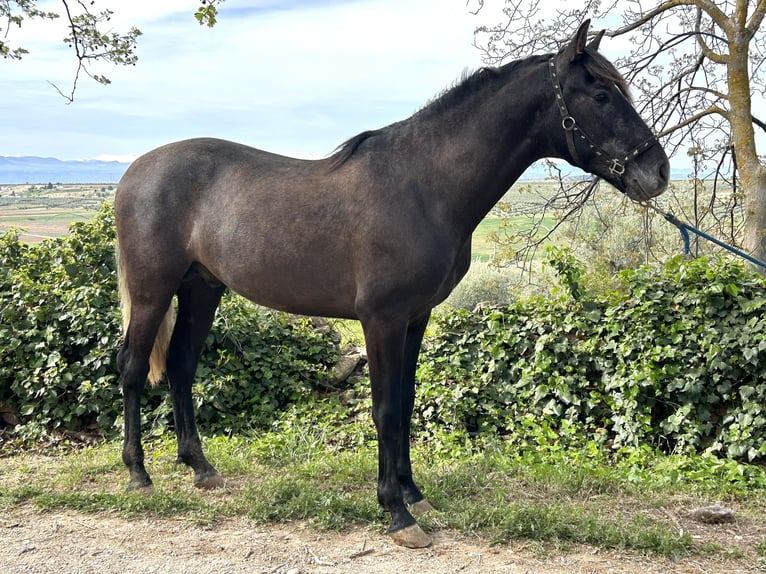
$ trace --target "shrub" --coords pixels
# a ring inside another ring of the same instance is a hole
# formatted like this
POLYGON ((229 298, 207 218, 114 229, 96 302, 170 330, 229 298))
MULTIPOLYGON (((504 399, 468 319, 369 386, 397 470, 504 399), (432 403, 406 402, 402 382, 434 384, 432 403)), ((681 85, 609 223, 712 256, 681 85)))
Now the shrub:
POLYGON ((25 422, 23 431, 35 435, 51 428, 87 430, 97 426, 107 428, 114 423, 114 402, 119 402, 115 381, 114 352, 119 336, 119 318, 116 305, 116 284, 114 276, 113 235, 110 212, 105 210, 91 222, 73 224, 69 237, 44 241, 41 245, 22 244, 15 233, 9 232, 0 238, 0 398, 16 407, 25 422))
MULTIPOLYGON (((39 245, 25 245, 11 231, 0 239, 0 400, 16 409, 24 422, 17 430, 21 437, 34 438, 51 431, 86 431, 108 436, 115 435, 121 419, 122 405, 115 359, 121 336, 113 253, 114 231, 112 208, 106 204, 91 222, 72 224, 69 236, 45 241, 39 245)), ((332 335, 314 330, 308 320, 291 318, 278 312, 256 311, 254 307, 236 295, 225 296, 202 357, 193 390, 201 428, 208 433, 227 433, 269 424, 284 405, 306 398, 321 381, 338 352, 332 335)), ((162 387, 148 389, 143 396, 144 423, 160 429, 173 424, 168 394, 162 387)))
POLYGON ((620 289, 593 299, 580 287, 580 265, 567 271, 567 257, 554 264, 570 293, 558 299, 531 299, 504 306, 438 315, 435 336, 426 342, 419 371, 418 428, 427 433, 433 425, 471 432, 491 431, 524 440, 543 429, 553 429, 557 435, 597 441, 615 447, 647 443, 670 450, 707 450, 721 455, 757 459, 766 455, 766 419, 760 406, 766 401, 766 280, 738 263, 702 259, 686 262, 676 258, 657 271, 646 267, 619 274, 620 289))
POLYGON ((326 390, 324 383, 338 356, 337 340, 331 332, 317 330, 310 319, 256 307, 240 296, 228 295, 222 302, 197 370, 193 394, 197 408, 197 420, 207 433, 238 433, 245 429, 268 426, 287 405, 311 400, 315 392, 326 390))
MULTIPOLYGON (((766 280, 735 261, 699 259, 685 262, 679 257, 656 269, 644 267, 619 273, 611 291, 592 288, 583 265, 566 250, 550 250, 547 267, 556 272, 561 286, 550 298, 535 297, 473 311, 439 309, 421 354, 414 429, 420 437, 483 433, 499 435, 521 443, 600 444, 616 449, 643 443, 671 451, 706 451, 724 456, 760 460, 766 458, 766 417, 760 409, 766 398, 766 280)), ((13 405, 23 419, 18 436, 32 438, 51 431, 79 430, 114 436, 120 424, 122 404, 114 361, 120 338, 114 269, 112 212, 106 205, 92 222, 74 224, 69 236, 32 246, 21 243, 13 232, 0 237, 0 402, 13 405)), ((203 433, 231 433, 271 424, 286 405, 295 404, 304 412, 321 410, 323 420, 369 417, 369 385, 363 381, 327 399, 323 381, 338 352, 333 334, 314 329, 310 320, 256 308, 235 295, 224 297, 198 369, 193 392, 203 433)), ((144 426, 161 430, 173 424, 167 391, 161 387, 144 392, 144 426)), ((356 436, 335 438, 345 445, 370 438, 356 436)))

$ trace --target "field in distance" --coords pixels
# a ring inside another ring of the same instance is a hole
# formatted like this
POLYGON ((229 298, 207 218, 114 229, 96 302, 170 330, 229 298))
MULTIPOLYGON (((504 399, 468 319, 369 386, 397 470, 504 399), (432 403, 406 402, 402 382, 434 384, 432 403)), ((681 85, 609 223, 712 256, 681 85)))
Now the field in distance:
POLYGON ((104 201, 112 201, 115 189, 115 184, 55 184, 33 185, 0 185, 0 235, 12 228, 21 229, 20 238, 25 242, 36 243, 45 239, 67 234, 70 223, 89 220, 104 201))

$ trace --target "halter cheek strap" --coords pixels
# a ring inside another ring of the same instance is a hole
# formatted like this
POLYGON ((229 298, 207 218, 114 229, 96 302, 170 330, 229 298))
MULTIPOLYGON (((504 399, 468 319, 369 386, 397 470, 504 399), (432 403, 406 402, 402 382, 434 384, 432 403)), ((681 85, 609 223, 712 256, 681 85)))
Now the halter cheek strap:
POLYGON ((623 157, 611 157, 589 137, 578 125, 574 117, 569 113, 558 78, 556 70, 556 59, 553 55, 549 60, 549 68, 556 102, 562 118, 562 127, 565 132, 568 149, 574 161, 579 164, 583 163, 576 148, 574 137, 576 134, 598 158, 603 158, 610 173, 618 177, 624 174, 627 162, 635 158, 658 142, 657 138, 653 135, 645 141, 634 148, 623 157))

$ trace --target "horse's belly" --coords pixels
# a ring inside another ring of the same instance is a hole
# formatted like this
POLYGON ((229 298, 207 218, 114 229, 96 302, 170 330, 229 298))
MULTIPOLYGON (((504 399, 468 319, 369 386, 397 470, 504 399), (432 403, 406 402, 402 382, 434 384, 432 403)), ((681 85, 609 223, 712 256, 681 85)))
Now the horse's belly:
POLYGON ((234 291, 257 304, 283 311, 302 315, 348 318, 355 318, 354 304, 355 290, 349 272, 343 269, 334 268, 329 264, 321 267, 297 263, 292 266, 257 266, 227 273, 216 274, 221 281, 234 291))

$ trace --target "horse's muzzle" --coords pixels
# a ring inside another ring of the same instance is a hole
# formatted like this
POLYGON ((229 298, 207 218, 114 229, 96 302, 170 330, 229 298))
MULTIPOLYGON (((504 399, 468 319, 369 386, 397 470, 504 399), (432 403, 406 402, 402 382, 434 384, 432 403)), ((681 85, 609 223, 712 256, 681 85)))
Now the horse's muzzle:
POLYGON ((634 201, 644 201, 660 195, 667 189, 670 179, 670 165, 668 159, 660 145, 656 144, 639 160, 632 162, 627 167, 621 178, 622 187, 627 196, 634 201), (661 153, 661 158, 656 156, 661 153))

